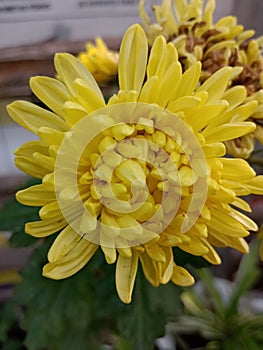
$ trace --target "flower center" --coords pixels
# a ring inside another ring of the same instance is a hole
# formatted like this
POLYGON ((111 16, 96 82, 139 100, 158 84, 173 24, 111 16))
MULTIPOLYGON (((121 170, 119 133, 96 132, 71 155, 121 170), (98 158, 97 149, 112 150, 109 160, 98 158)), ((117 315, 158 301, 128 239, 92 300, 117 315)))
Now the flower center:
MULTIPOLYGON (((180 208, 180 204, 183 199, 188 198, 189 206, 188 210, 193 222, 199 217, 200 211, 205 201, 206 185, 206 172, 202 173, 204 168, 200 165, 205 162, 200 144, 188 126, 178 117, 156 106, 136 103, 112 105, 80 121, 76 127, 69 134, 68 140, 65 144, 67 150, 72 154, 71 158, 72 164, 66 164, 76 171, 72 183, 80 210, 79 219, 69 222, 77 232, 98 243, 105 242, 111 246, 137 246, 158 237, 172 221, 180 208), (200 203, 200 209, 196 204, 196 198, 200 203), (76 146, 69 149, 69 145, 76 146), (79 150, 76 154, 73 149, 79 150), (198 158, 201 163, 197 165, 198 158)), ((58 160, 56 166, 65 168, 65 159, 61 164, 58 160)))

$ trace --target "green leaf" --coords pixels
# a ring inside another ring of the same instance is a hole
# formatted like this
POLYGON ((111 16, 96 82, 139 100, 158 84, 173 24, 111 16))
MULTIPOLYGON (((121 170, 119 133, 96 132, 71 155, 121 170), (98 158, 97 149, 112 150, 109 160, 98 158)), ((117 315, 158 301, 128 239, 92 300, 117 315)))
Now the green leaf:
POLYGON ((8 343, 4 344, 3 345, 1 348, 3 350, 20 350, 22 349, 21 344, 21 342, 17 340, 9 340, 8 343))
POLYGON ((204 269, 195 270, 197 275, 202 281, 209 294, 211 302, 214 308, 216 314, 222 319, 224 314, 223 309, 223 305, 222 298, 218 289, 211 271, 207 269, 203 268, 204 269))
POLYGON ((120 336, 118 337, 117 337, 115 346, 116 350, 132 350, 132 347, 129 341, 125 338, 121 336, 120 336))
POLYGON ((154 348, 154 343, 157 338, 164 336, 165 328, 169 318, 169 314, 177 314, 181 309, 181 304, 179 295, 182 290, 180 287, 170 284, 156 288, 151 286, 145 278, 140 268, 138 269, 132 303, 125 306, 125 312, 119 321, 119 334, 127 339, 131 345, 133 350, 150 350, 154 348), (169 297, 169 293, 171 295, 172 301, 169 297), (170 308, 172 303, 174 307, 170 308))
POLYGON ((191 266, 196 268, 209 267, 212 265, 203 258, 199 256, 195 256, 191 254, 184 251, 177 247, 174 247, 173 249, 174 255, 174 259, 176 264, 180 266, 182 266, 191 265, 191 266))
MULTIPOLYGON (((0 210, 0 230, 4 231, 8 231, 12 233, 10 240, 10 245, 13 247, 23 247, 31 245, 35 243, 38 239, 29 235, 25 234, 24 229, 25 223, 31 221, 39 220, 38 212, 40 208, 34 207, 25 206, 19 203, 15 198, 12 198, 6 202, 0 210)), ((36 179, 31 179, 23 188, 31 186, 40 182, 36 179)))
POLYGON ((256 282, 260 275, 259 269, 257 266, 259 241, 255 241, 250 244, 250 252, 242 257, 236 276, 235 280, 234 289, 231 296, 229 300, 229 305, 226 311, 226 318, 230 317, 230 315, 236 312, 237 314, 238 304, 240 299, 248 290, 252 288, 253 284, 256 282))

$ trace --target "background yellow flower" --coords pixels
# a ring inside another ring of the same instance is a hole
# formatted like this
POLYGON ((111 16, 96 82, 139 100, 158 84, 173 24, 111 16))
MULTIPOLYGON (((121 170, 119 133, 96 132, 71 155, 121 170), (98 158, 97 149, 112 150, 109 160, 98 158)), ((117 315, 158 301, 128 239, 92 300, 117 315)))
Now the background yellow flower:
POLYGON ((110 50, 105 43, 102 38, 98 37, 95 40, 95 46, 91 42, 87 42, 86 47, 86 52, 80 52, 77 56, 81 62, 85 65, 90 72, 98 83, 107 83, 112 81, 116 79, 117 72, 118 68, 118 62, 119 56, 118 52, 110 50))
POLYGON ((257 100, 258 106, 251 118, 256 124, 256 129, 251 135, 247 135, 236 140, 231 140, 226 143, 228 152, 236 156, 246 158, 250 155, 254 148, 254 137, 263 145, 263 131, 262 126, 263 112, 263 95, 262 91, 263 81, 263 67, 262 48, 263 36, 253 40, 254 30, 244 30, 243 26, 237 23, 237 19, 232 16, 223 17, 214 24, 213 18, 213 14, 215 7, 215 0, 208 0, 207 2, 203 0, 163 0, 161 5, 153 5, 153 10, 156 22, 152 22, 144 9, 145 0, 140 0, 139 13, 148 38, 149 45, 152 45, 154 38, 160 34, 164 36, 168 42, 172 42, 178 51, 179 59, 184 71, 192 66, 195 62, 200 61, 202 64, 202 71, 199 82, 203 82, 219 69, 225 66, 231 66, 237 68, 229 83, 229 87, 240 85, 245 86, 247 91, 247 97, 246 101, 257 100))

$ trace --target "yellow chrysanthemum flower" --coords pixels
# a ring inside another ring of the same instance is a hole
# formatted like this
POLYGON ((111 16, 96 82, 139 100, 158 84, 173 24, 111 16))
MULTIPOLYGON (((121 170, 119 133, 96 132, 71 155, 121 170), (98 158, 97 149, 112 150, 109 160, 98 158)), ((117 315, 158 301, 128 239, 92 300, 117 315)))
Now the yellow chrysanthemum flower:
POLYGON ((237 19, 232 16, 223 17, 216 23, 213 22, 213 14, 215 7, 215 0, 210 0, 206 1, 202 0, 163 0, 161 5, 153 5, 153 9, 156 21, 154 24, 144 10, 145 0, 140 0, 139 11, 147 36, 149 44, 152 45, 154 39, 160 34, 164 36, 168 42, 172 42, 178 50, 179 58, 184 70, 192 66, 196 61, 202 61, 202 71, 199 82, 203 82, 219 69, 225 66, 240 67, 239 74, 234 76, 229 84, 229 88, 238 85, 242 85, 246 87, 248 98, 244 101, 257 100, 259 105, 251 118, 257 126, 254 132, 236 140, 231 140, 226 143, 228 152, 238 157, 242 157, 246 158, 250 155, 254 148, 254 136, 263 144, 263 129, 262 125, 263 113, 263 58, 261 52, 263 41, 263 36, 256 39, 251 39, 254 34, 253 30, 244 30, 243 26, 237 23, 237 19))
POLYGON ((256 224, 239 210, 250 211, 249 205, 239 196, 263 193, 263 177, 257 175, 244 159, 224 158, 225 150, 224 141, 245 135, 255 129, 255 123, 245 121, 254 112, 257 103, 253 101, 243 104, 246 94, 244 86, 226 89, 236 69, 228 67, 222 68, 200 86, 201 63, 197 62, 183 74, 176 49, 161 36, 156 37, 149 56, 146 35, 140 25, 134 25, 126 31, 121 44, 118 73, 120 91, 106 102, 93 77, 78 59, 68 54, 56 54, 54 62, 60 80, 46 77, 35 77, 30 80, 30 86, 36 95, 50 110, 45 110, 29 102, 17 101, 8 106, 9 115, 20 125, 38 135, 39 140, 28 142, 15 151, 17 167, 31 176, 42 179, 42 183, 18 192, 17 199, 25 205, 42 206, 39 213, 41 221, 27 223, 25 229, 27 233, 39 237, 45 237, 61 230, 48 253, 48 263, 43 270, 43 275, 55 279, 66 278, 80 270, 92 257, 100 246, 108 264, 116 263, 116 286, 119 297, 125 303, 130 303, 139 261, 148 281, 154 286, 171 281, 179 285, 189 286, 195 281, 188 271, 174 262, 173 246, 196 256, 201 256, 213 264, 220 264, 220 258, 214 247, 232 247, 246 253, 249 249, 244 239, 251 230, 257 230, 256 224))
POLYGON ((95 46, 91 42, 87 42, 86 47, 86 52, 80 52, 78 55, 79 60, 83 63, 94 77, 98 83, 106 83, 111 81, 115 79, 117 74, 119 54, 115 51, 109 50, 102 38, 99 37, 95 39, 95 46))

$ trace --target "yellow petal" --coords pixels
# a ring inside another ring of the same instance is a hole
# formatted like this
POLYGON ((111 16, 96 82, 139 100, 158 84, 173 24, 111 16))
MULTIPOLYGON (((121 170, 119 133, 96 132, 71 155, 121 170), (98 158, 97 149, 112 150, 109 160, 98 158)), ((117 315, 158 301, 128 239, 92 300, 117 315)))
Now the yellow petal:
POLYGON ((52 186, 44 184, 40 184, 42 185, 35 185, 23 190, 21 190, 16 193, 16 197, 19 202, 25 205, 37 206, 41 206, 51 202, 52 201, 56 200, 56 195, 54 191, 54 187, 52 191, 52 186))
POLYGON ((154 287, 157 287, 160 283, 157 273, 156 267, 157 265, 156 261, 153 261, 146 252, 142 252, 144 253, 140 254, 140 259, 142 266, 143 271, 146 278, 154 287))
POLYGON ((227 213, 223 213, 223 211, 212 210, 211 213, 211 219, 209 223, 208 222, 209 227, 216 227, 217 230, 221 230, 224 234, 225 235, 233 237, 239 237, 237 238, 245 237, 249 235, 248 231, 244 228, 242 224, 235 219, 235 217, 231 216, 227 213))
POLYGON ((104 101, 103 95, 94 78, 92 75, 78 59, 72 55, 67 53, 56 53, 54 61, 55 67, 58 73, 59 78, 63 81, 68 88, 71 94, 74 96, 76 95, 76 88, 74 83, 77 78, 83 79, 90 88, 97 96, 101 101, 104 101))
POLYGON ((180 248, 181 249, 193 255, 195 255, 200 256, 205 255, 208 253, 208 249, 202 242, 198 237, 192 236, 189 238, 191 239, 190 242, 183 243, 178 245, 180 248))
POLYGON ((255 123, 249 122, 240 122, 238 123, 232 123, 221 125, 217 127, 209 129, 205 129, 202 133, 208 143, 224 141, 230 140, 247 134, 253 131, 256 127, 255 123))
POLYGON ((203 91, 207 91, 208 93, 208 98, 207 102, 212 103, 222 98, 222 96, 225 91, 229 81, 232 72, 232 68, 228 67, 224 67, 219 70, 213 74, 212 74, 210 78, 205 81, 197 91, 198 92, 203 91))
POLYGON ((138 266, 138 253, 134 250, 132 257, 130 258, 125 257, 121 255, 118 256, 118 259, 116 265, 116 273, 115 277, 116 281, 116 286, 117 292, 121 300, 125 303, 130 303, 132 298, 132 294, 135 280, 138 266))
POLYGON ((31 222, 26 223, 25 228, 25 232, 33 236, 41 238, 44 237, 48 236, 56 232, 57 232, 66 226, 67 224, 63 217, 61 215, 61 217, 55 220, 54 219, 54 218, 31 222))
POLYGON ((216 227, 210 227, 209 234, 209 242, 214 245, 220 247, 224 247, 228 246, 235 249, 239 250, 240 252, 244 254, 248 253, 249 249, 249 247, 247 243, 243 238, 239 238, 227 236, 222 233, 223 232, 214 228, 216 227))
MULTIPOLYGON (((201 62, 197 62, 187 70, 182 76, 181 82, 177 90, 176 97, 179 98, 185 96, 191 96, 196 88, 200 77, 201 71, 201 62)), ((197 91, 201 91, 200 89, 197 91)))
POLYGON ((245 229, 253 231, 257 231, 258 229, 258 227, 256 223, 247 216, 240 212, 233 209, 232 209, 230 213, 228 214, 230 215, 239 222, 245 227, 245 229))
POLYGON ((229 89, 223 94, 222 98, 228 102, 231 107, 231 108, 235 108, 241 104, 244 100, 245 99, 247 94, 246 89, 244 86, 236 86, 234 87, 229 89))
POLYGON ((81 104, 86 108, 88 113, 92 113, 91 112, 100 108, 103 108, 105 105, 104 99, 103 98, 102 100, 100 95, 98 95, 97 90, 94 90, 94 87, 87 84, 87 83, 84 79, 77 78, 74 83, 76 90, 77 97, 81 104))
POLYGON ((68 127, 64 121, 57 115, 34 104, 26 101, 16 101, 7 106, 7 110, 12 119, 24 128, 36 134, 37 134, 38 130, 40 126, 45 126, 54 129, 62 131, 67 131, 68 127))
POLYGON ((220 159, 220 161, 223 166, 221 170, 223 178, 228 178, 232 180, 235 180, 239 182, 245 180, 247 180, 253 178, 256 174, 253 168, 251 167, 250 166, 248 162, 242 159, 230 158, 224 158, 220 159))
POLYGON ((166 58, 166 45, 167 45, 164 37, 162 36, 158 36, 160 37, 157 37, 151 49, 148 66, 147 67, 147 79, 149 79, 153 76, 157 75, 158 76, 162 76, 164 70, 166 58))
POLYGON ((235 200, 230 204, 238 208, 247 212, 251 212, 252 210, 249 204, 244 200, 238 197, 236 197, 235 200))
POLYGON ((79 234, 74 231, 71 226, 68 225, 65 229, 62 230, 56 238, 48 252, 48 258, 49 262, 53 263, 57 261, 68 254, 78 243, 82 238, 79 234))
POLYGON ((33 155, 33 159, 35 159, 37 164, 41 167, 47 169, 47 172, 53 172, 55 168, 55 159, 51 157, 47 156, 37 152, 36 151, 33 155))
MULTIPOLYGON (((38 136, 49 145, 58 145, 60 146, 64 139, 65 135, 66 134, 57 130, 46 127, 40 127, 38 131, 38 136)), ((38 152, 41 153, 43 152, 38 152)))
POLYGON ((112 264, 115 263, 115 262, 117 258, 116 249, 111 247, 106 246, 102 244, 101 243, 101 248, 104 254, 106 260, 108 264, 112 264))
POLYGON ((173 252, 171 247, 163 247, 162 249, 165 256, 165 261, 164 263, 160 262, 157 263, 159 273, 159 277, 160 283, 165 284, 169 282, 172 276, 173 272, 173 263, 174 265, 173 258, 173 252))
POLYGON ((147 103, 154 103, 156 99, 158 88, 159 90, 159 78, 156 76, 152 76, 149 80, 148 79, 144 85, 143 85, 139 98, 139 102, 147 103))
POLYGON ((209 252, 207 254, 203 255, 203 258, 207 260, 208 262, 212 264, 217 265, 221 264, 221 260, 220 257, 217 252, 213 247, 207 240, 208 239, 202 239, 203 244, 208 248, 209 252))
POLYGON ((250 102, 243 104, 240 106, 234 109, 229 113, 230 117, 232 117, 231 120, 233 122, 242 122, 247 120, 252 115, 255 110, 257 106, 257 101, 250 101, 250 102))
POLYGON ((58 115, 63 116, 63 106, 66 101, 70 99, 70 95, 69 92, 63 83, 56 79, 51 78, 49 77, 39 76, 37 77, 32 77, 30 80, 30 86, 34 94, 46 105, 58 115))
POLYGON ((117 218, 117 222, 121 229, 120 233, 122 237, 128 240, 137 240, 142 238, 143 229, 139 222, 136 220, 130 215, 125 214, 117 218))
POLYGON ((166 107, 167 103, 171 100, 172 100, 178 96, 178 92, 181 93, 181 65, 179 62, 175 62, 171 64, 171 65, 166 71, 162 78, 160 80, 158 88, 159 88, 159 93, 157 98, 155 102, 162 107, 166 107))
POLYGON ((147 39, 145 33, 140 25, 136 24, 128 29, 124 35, 123 38, 120 49, 119 63, 118 72, 119 84, 120 90, 134 90, 139 93, 141 89, 145 76, 146 66, 147 61, 148 49, 147 39))
POLYGON ((25 173, 36 178, 42 179, 47 173, 48 172, 47 169, 39 165, 36 160, 28 157, 19 156, 15 158, 15 165, 21 170, 25 173))
MULTIPOLYGON (((42 206, 42 207, 39 212, 39 215, 42 220, 59 217, 61 215, 61 211, 59 203, 56 201, 52 201, 42 206)), ((72 210, 74 209, 73 204, 70 209, 72 210)), ((65 209, 66 208, 63 208, 63 213, 65 209)))
POLYGON ((209 126, 215 120, 217 120, 217 118, 221 118, 223 114, 227 109, 228 105, 226 101, 220 101, 215 104, 200 106, 200 107, 193 110, 186 111, 186 121, 190 124, 193 129, 198 131, 201 130, 208 125, 209 126))
POLYGON ((137 180, 142 182, 143 184, 145 181, 145 174, 141 166, 137 161, 132 159, 128 159, 119 164, 115 170, 115 173, 118 177, 120 179, 126 184, 129 185, 137 180))
POLYGON ((170 102, 168 104, 167 109, 172 112, 184 111, 185 109, 194 108, 201 104, 201 99, 193 96, 185 96, 180 98, 175 100, 176 101, 170 102))
POLYGON ((67 255, 60 257, 56 262, 50 262, 44 266, 43 271, 43 276, 53 279, 57 280, 69 277, 76 273, 85 266, 92 257, 96 251, 98 247, 98 245, 92 243, 83 238, 78 242, 76 246, 69 251, 67 255))
POLYGON ((40 140, 34 140, 25 143, 14 151, 15 156, 19 156, 32 157, 32 155, 36 152, 44 154, 49 155, 48 148, 47 144, 44 142, 40 140))
POLYGON ((72 101, 66 101, 64 105, 64 116, 66 121, 70 128, 71 127, 72 127, 83 118, 87 115, 88 112, 87 112, 86 108, 79 103, 72 101))
POLYGON ((155 242, 152 244, 144 244, 144 246, 146 250, 147 253, 151 259, 157 262, 165 263, 166 261, 166 257, 164 252, 161 247, 159 247, 155 242))
POLYGON ((263 194, 263 175, 258 175, 249 181, 245 186, 247 188, 248 194, 251 193, 261 195, 263 194))
POLYGON ((118 247, 117 250, 119 253, 120 254, 125 257, 127 258, 131 258, 132 256, 132 248, 130 247, 118 247))
POLYGON ((190 286, 194 284, 194 279, 190 273, 185 269, 183 267, 177 266, 174 262, 173 269, 173 273, 171 277, 171 281, 177 285, 182 286, 190 286))
POLYGON ((224 156, 226 152, 226 148, 224 144, 220 142, 216 142, 218 143, 213 143, 207 144, 203 146, 203 150, 207 159, 208 158, 220 157, 224 156))

